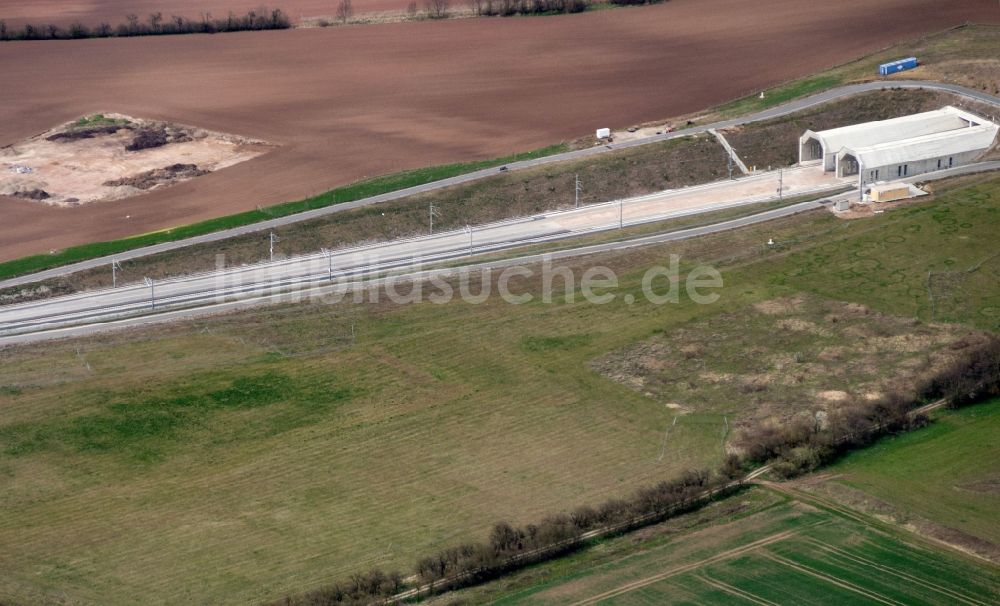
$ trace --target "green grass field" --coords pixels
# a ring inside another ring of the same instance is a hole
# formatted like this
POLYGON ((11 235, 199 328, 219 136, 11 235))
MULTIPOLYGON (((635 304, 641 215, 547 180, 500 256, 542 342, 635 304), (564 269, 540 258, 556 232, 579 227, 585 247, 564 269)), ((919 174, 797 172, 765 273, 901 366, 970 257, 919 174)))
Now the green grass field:
POLYGON ((526 604, 828 604, 991 604, 1000 598, 1000 572, 988 565, 979 564, 899 534, 755 487, 743 494, 716 503, 701 511, 643 531, 637 536, 626 536, 609 540, 557 562, 541 564, 500 581, 430 600, 430 604, 487 603, 506 606, 526 604))
POLYGON ((915 514, 939 524, 1000 544, 1000 528, 997 524, 997 516, 1000 509, 1000 445, 996 442, 1000 432, 1000 399, 965 409, 938 413, 934 424, 926 429, 884 440, 869 448, 850 454, 827 471, 839 475, 835 480, 891 504, 904 512, 915 514))
MULTIPOLYGON (((719 461, 725 428, 715 416, 685 415, 663 440, 677 412, 592 370, 591 361, 647 338, 771 299, 803 292, 867 305, 882 312, 996 327, 996 317, 931 309, 926 290, 927 271, 963 271, 964 289, 949 310, 985 307, 1000 296, 990 261, 966 271, 995 252, 995 213, 1000 212, 1000 178, 965 180, 932 200, 863 220, 845 221, 819 211, 717 236, 570 262, 577 272, 598 262, 617 271, 621 285, 612 304, 567 303, 508 305, 492 297, 483 304, 318 304, 282 307, 91 338, 0 351, 0 545, 0 598, 36 604, 63 596, 80 603, 244 603, 276 598, 376 565, 408 568, 418 554, 483 535, 497 519, 520 523, 628 491, 691 466, 719 461), (642 274, 674 253, 683 255, 685 268, 707 262, 722 270, 726 285, 715 305, 625 303, 622 294, 639 294, 642 274)), ((535 280, 517 284, 534 292, 541 286, 535 280)))

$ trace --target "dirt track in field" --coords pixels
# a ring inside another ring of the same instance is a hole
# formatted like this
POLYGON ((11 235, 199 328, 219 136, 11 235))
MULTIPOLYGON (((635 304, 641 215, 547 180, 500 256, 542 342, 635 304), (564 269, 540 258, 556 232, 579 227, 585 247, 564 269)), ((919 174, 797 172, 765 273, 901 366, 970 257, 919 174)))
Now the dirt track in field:
POLYGON ((994 0, 969 0, 958 7, 932 0, 844 0, 834 3, 768 0, 749 9, 746 0, 673 0, 662 5, 553 18, 485 19, 203 36, 11 43, 0 46, 0 147, 89 113, 116 112, 181 123, 276 142, 281 148, 249 162, 137 199, 66 209, 45 208, 29 202, 0 197, 0 261, 72 245, 142 233, 303 197, 356 179, 422 166, 496 156, 574 138, 601 126, 618 127, 690 112, 781 81, 811 73, 896 42, 966 21, 1000 21, 994 0))

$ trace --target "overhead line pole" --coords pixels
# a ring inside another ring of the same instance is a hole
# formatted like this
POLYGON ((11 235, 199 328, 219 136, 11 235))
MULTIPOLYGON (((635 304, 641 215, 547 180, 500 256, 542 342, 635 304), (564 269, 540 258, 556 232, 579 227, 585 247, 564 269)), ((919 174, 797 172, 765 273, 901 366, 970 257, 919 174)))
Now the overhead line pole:
POLYGON ((434 223, 434 219, 436 216, 440 216, 438 209, 432 202, 429 206, 429 233, 433 234, 434 223))
POLYGON ((117 259, 113 259, 112 262, 113 286, 113 288, 117 288, 117 272, 122 269, 117 259))
POLYGON ((272 230, 269 234, 269 257, 271 262, 275 261, 274 260, 274 251, 275 243, 281 241, 272 230))
POLYGON ((328 275, 329 281, 333 282, 333 272, 332 251, 323 247, 322 251, 326 256, 328 260, 328 275))
POLYGON ((155 310, 155 280, 147 277, 145 279, 146 283, 150 286, 151 298, 151 309, 155 310))

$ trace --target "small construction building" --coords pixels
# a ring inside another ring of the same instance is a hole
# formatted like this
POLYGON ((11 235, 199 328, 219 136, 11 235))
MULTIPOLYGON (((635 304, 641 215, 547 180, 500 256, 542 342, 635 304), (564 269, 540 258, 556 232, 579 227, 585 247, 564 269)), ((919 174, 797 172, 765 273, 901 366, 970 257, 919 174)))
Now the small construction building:
POLYGON ((807 131, 800 139, 800 165, 816 164, 827 172, 835 172, 840 179, 857 175, 861 189, 867 183, 897 179, 971 163, 979 159, 995 144, 1000 126, 971 113, 948 105, 939 110, 887 120, 871 122, 822 131, 807 131))
POLYGON ((911 197, 910 186, 905 183, 887 183, 883 184, 873 185, 870 189, 870 200, 873 202, 890 202, 905 199, 911 197))

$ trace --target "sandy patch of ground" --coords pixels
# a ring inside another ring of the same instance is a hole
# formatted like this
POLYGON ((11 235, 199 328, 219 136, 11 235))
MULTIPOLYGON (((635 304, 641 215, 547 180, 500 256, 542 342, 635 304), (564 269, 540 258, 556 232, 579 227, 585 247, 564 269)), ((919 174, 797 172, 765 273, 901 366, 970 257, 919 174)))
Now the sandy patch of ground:
POLYGON ((754 304, 754 308, 757 312, 768 315, 788 315, 796 313, 800 311, 805 301, 804 295, 797 295, 792 297, 786 297, 764 301, 754 304))
POLYGON ((736 428, 762 422, 779 423, 803 414, 822 420, 828 413, 874 393, 903 392, 952 359, 976 334, 954 325, 920 323, 911 318, 886 315, 860 305, 800 295, 761 302, 744 309, 685 324, 592 361, 593 369, 651 398, 695 412, 726 414, 736 428))
POLYGON ((266 152, 269 146, 263 142, 196 128, 140 119, 120 114, 107 113, 91 116, 63 125, 22 142, 0 149, 0 194, 62 207, 127 198, 189 180, 249 160, 266 152))
POLYGON ((846 391, 836 390, 827 390, 825 391, 821 391, 817 394, 821 399, 829 401, 838 402, 849 400, 849 395, 846 391))

